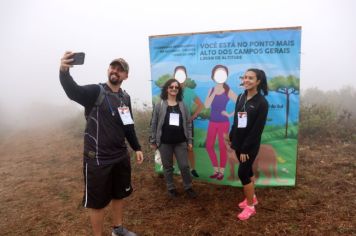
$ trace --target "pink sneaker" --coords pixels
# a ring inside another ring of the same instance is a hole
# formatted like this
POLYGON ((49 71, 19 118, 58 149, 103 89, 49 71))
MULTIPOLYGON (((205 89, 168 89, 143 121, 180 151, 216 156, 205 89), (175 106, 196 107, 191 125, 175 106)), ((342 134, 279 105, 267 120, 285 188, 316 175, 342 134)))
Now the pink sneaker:
POLYGON ((238 219, 242 220, 246 220, 250 218, 252 216, 256 214, 256 211, 254 207, 252 207, 246 206, 248 207, 245 207, 241 213, 237 215, 238 219))
MULTIPOLYGON (((243 201, 238 204, 239 208, 244 209, 247 205, 247 200, 246 197, 243 201)), ((257 197, 255 195, 253 198, 253 206, 257 205, 258 203, 257 197)))

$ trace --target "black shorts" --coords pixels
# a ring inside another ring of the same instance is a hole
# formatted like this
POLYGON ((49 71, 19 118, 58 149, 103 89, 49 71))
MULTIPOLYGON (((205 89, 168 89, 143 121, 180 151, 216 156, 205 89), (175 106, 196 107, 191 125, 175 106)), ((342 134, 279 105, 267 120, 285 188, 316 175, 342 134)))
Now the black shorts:
POLYGON ((85 187, 84 191, 83 202, 83 206, 87 208, 101 209, 108 205, 112 199, 122 199, 129 196, 132 192, 131 179, 131 173, 130 156, 124 159, 117 163, 105 165, 90 165, 84 162, 83 169, 85 187))

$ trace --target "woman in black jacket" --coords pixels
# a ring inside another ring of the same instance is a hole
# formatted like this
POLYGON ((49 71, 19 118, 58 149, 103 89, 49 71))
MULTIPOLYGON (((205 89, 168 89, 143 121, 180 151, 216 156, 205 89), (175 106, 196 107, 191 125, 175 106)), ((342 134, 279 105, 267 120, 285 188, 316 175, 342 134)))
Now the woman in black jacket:
POLYGON ((258 153, 260 145, 262 133, 266 122, 268 110, 268 103, 264 96, 268 95, 268 89, 266 76, 264 70, 254 69, 248 69, 243 78, 243 85, 245 89, 244 93, 239 95, 236 103, 233 126, 232 126, 229 137, 231 142, 231 147, 235 150, 237 158, 240 162, 238 172, 239 177, 243 185, 245 200, 239 203, 239 207, 244 210, 237 216, 240 220, 246 220, 252 215, 256 214, 255 206, 258 202, 254 192, 254 174, 252 168, 253 163, 258 153))

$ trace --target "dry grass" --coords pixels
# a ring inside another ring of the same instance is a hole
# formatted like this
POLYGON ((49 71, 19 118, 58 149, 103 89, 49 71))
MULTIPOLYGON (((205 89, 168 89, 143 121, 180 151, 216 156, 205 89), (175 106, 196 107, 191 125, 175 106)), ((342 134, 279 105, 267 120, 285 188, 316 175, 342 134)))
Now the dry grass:
MULTIPOLYGON (((166 193, 164 180, 153 173, 153 161, 147 158, 141 167, 133 163, 133 184, 135 191, 128 199, 124 218, 126 226, 142 235, 282 235, 356 235, 356 223, 355 161, 356 145, 350 143, 324 142, 313 140, 302 140, 299 147, 297 187, 293 188, 264 188, 256 190, 261 204, 257 206, 257 215, 246 222, 237 221, 236 217, 238 200, 243 198, 241 189, 225 186, 218 186, 195 181, 195 188, 199 195, 198 199, 190 200, 183 194, 176 200, 170 200, 166 193)), ((74 128, 67 125, 50 129, 13 133, 0 141, 0 235, 90 235, 91 231, 86 212, 81 206, 83 184, 82 175, 82 138, 74 128)), ((140 128, 140 138, 147 156, 153 156, 147 145, 148 130, 140 128)), ((107 211, 105 223, 106 235, 110 233, 111 211, 107 211)), ((137 123, 147 123, 147 119, 142 118, 142 122, 136 115, 137 123)), ((180 177, 175 180, 180 183, 180 177)))

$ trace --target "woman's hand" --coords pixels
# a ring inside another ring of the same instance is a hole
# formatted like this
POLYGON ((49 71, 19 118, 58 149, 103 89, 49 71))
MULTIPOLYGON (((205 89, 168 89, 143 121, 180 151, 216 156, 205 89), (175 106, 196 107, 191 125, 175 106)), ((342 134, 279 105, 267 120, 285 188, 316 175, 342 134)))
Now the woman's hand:
POLYGON ((193 149, 193 145, 192 144, 188 144, 188 151, 192 151, 193 149))
POLYGON ((138 164, 142 164, 142 163, 144 159, 142 151, 136 151, 136 160, 138 164))
POLYGON ((242 154, 241 152, 240 156, 240 160, 242 163, 247 161, 248 159, 249 161, 249 155, 247 154, 242 154))

